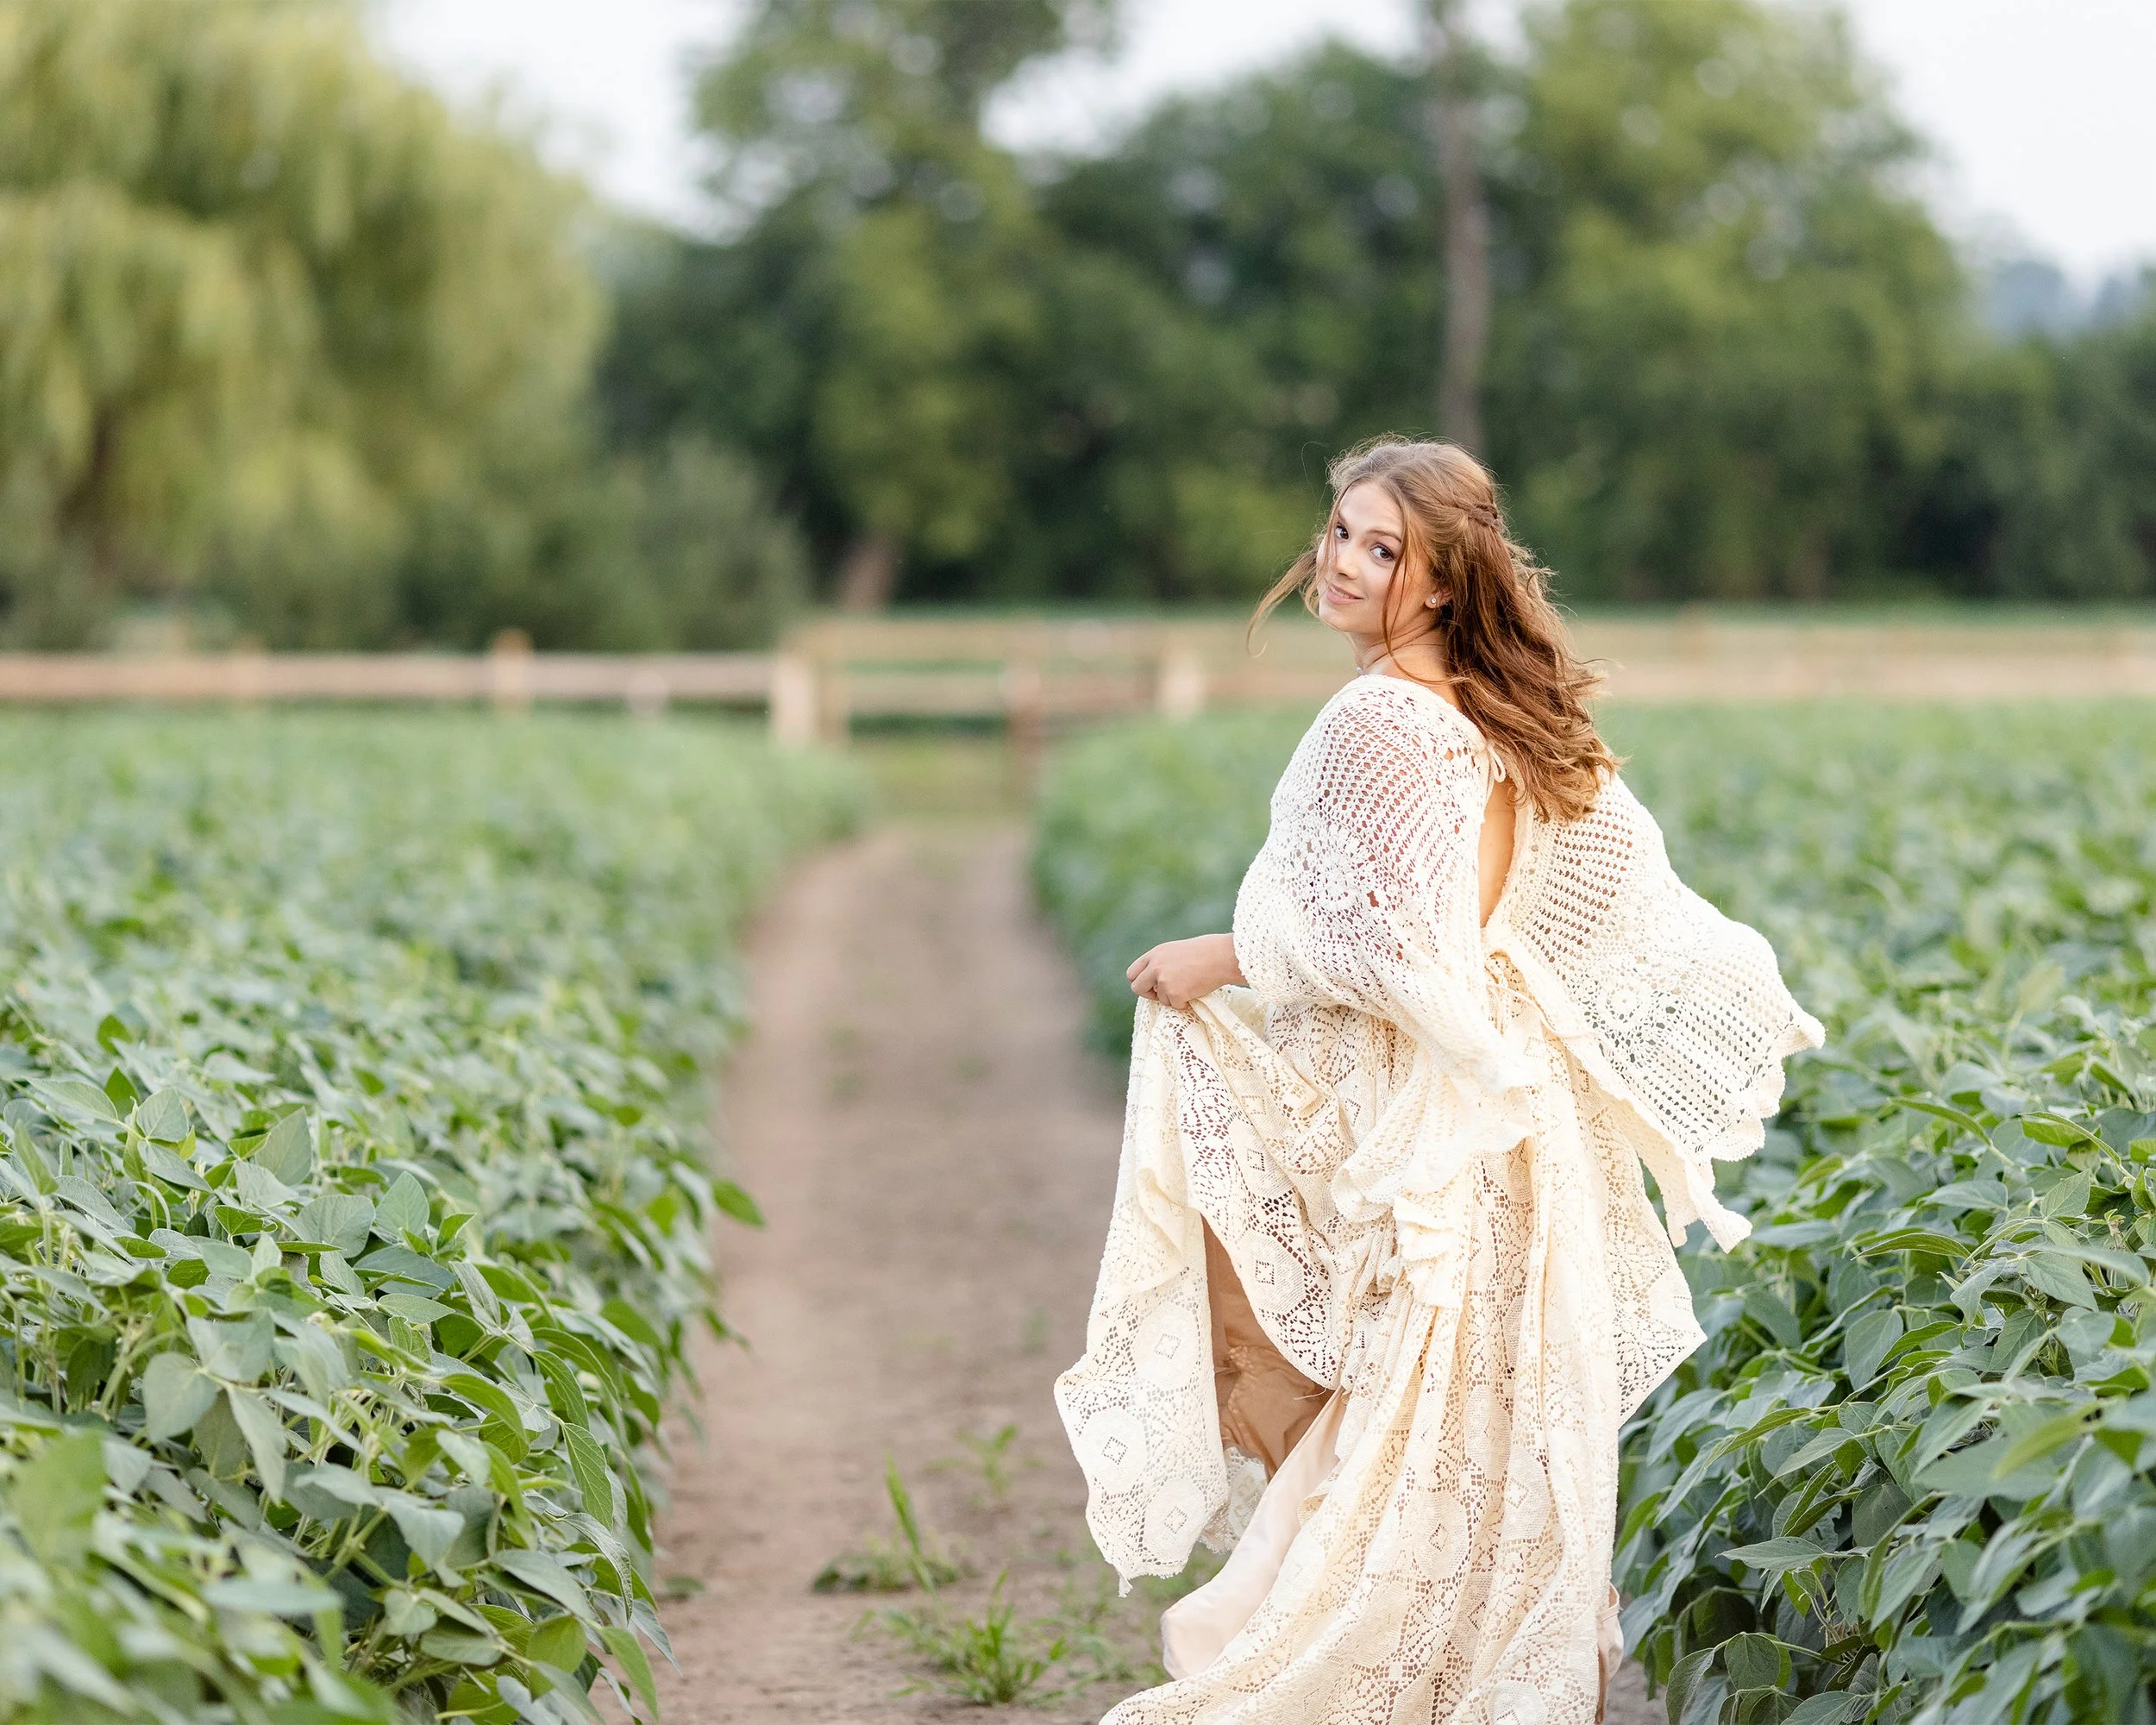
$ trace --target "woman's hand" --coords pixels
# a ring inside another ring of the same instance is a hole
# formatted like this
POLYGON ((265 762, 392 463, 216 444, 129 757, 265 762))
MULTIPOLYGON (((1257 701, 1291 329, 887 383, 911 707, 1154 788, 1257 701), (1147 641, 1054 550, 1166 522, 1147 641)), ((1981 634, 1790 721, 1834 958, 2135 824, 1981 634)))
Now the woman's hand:
POLYGON ((1179 1010, 1222 986, 1244 983, 1231 934, 1220 933, 1163 943, 1150 950, 1130 966, 1126 973, 1134 994, 1179 1010))

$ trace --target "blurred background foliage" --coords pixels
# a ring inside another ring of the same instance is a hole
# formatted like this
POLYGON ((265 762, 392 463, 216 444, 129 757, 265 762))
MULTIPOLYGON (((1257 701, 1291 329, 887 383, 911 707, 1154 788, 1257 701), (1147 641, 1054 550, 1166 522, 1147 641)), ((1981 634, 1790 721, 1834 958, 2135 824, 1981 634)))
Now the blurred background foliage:
MULTIPOLYGON (((983 105, 1031 61, 1110 39, 1114 0, 758 0, 697 74, 697 113, 714 154, 712 235, 675 234, 605 211, 496 119, 459 114, 377 60, 344 0, 0 0, 0 633, 17 645, 109 642, 143 614, 277 645, 475 644, 513 625, 546 648, 760 645, 809 601, 1236 603, 1260 591, 1309 527, 1328 456, 1363 436, 1433 430, 1445 254, 1427 70, 1338 47, 1156 109, 1099 154, 1020 158, 983 134, 983 105)), ((1577 603, 1944 598, 2131 599, 2156 592, 2156 299, 2125 294, 2099 323, 2002 336, 1982 317, 1984 286, 1915 191, 1922 154, 1833 11, 1758 0, 1539 0, 1520 56, 1456 55, 1473 96, 1495 307, 1482 392, 1487 445, 1520 522, 1577 603)))

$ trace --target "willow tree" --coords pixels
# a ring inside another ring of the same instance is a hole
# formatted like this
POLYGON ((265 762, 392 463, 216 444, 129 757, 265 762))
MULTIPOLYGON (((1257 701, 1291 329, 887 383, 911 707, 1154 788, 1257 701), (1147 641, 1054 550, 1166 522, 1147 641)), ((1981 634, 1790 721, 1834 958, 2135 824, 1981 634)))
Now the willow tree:
POLYGON ((599 317, 596 295, 575 248, 576 194, 513 138, 457 122, 441 101, 374 59, 352 9, 334 0, 0 0, 0 493, 12 635, 51 638, 82 634, 114 602, 222 590, 250 628, 279 639, 367 640, 392 626, 394 568, 417 512, 483 489, 561 438, 586 380, 599 317))

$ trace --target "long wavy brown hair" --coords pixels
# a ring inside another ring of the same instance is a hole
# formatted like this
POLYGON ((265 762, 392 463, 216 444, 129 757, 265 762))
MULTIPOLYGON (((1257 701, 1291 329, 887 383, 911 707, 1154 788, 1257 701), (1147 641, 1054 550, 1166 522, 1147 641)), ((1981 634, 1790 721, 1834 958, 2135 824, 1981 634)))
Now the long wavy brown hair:
MULTIPOLYGON (((1406 530, 1397 572, 1410 583, 1430 580, 1445 598, 1434 614, 1434 638, 1443 655, 1445 687, 1462 712, 1478 727, 1538 814, 1548 821, 1578 819, 1592 806, 1604 776, 1619 763, 1595 731, 1587 704, 1599 678, 1571 652, 1560 615, 1548 597, 1549 572, 1508 534, 1492 477, 1468 452, 1451 443, 1387 437, 1363 444, 1336 459, 1329 472, 1333 504, 1308 548, 1262 599, 1250 625, 1252 631, 1288 596, 1298 593, 1314 614, 1318 579, 1330 566, 1340 499, 1364 482, 1382 486, 1398 505, 1406 530)), ((1391 652, 1392 605, 1388 605, 1386 647, 1391 652)))

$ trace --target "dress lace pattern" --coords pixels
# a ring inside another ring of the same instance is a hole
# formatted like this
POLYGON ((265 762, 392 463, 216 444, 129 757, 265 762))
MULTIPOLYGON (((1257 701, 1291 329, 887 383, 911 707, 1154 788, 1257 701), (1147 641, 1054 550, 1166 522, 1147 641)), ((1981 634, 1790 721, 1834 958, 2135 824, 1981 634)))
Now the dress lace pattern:
POLYGON ((1255 1461, 1223 1447, 1214 1395, 1204 1227, 1219 1236, 1266 1335, 1294 1367, 1346 1397, 1335 1464, 1257 1613, 1206 1669, 1124 1702, 1111 1725, 1211 1725, 1229 1721, 1587 1725, 1597 1709, 1596 1620, 1608 1585, 1619 1425, 1701 1339, 1670 1244, 1695 1219, 1729 1245, 1746 1226, 1714 1199, 1711 1158, 1749 1153, 1779 1101, 1782 1059, 1821 1037, 1788 994, 1764 942, 1688 892, 1670 870, 1653 821, 1614 777, 1586 819, 1558 825, 1522 816, 1506 894, 1487 926, 1479 922, 1478 829, 1496 765, 1476 729, 1438 694, 1395 679, 1363 678, 1333 698, 1303 740, 1273 797, 1271 831, 1238 898, 1234 938, 1249 988, 1225 988, 1180 1012, 1140 1003, 1116 1200, 1083 1358, 1057 1381, 1057 1402, 1089 1487, 1088 1523, 1122 1576, 1179 1572, 1199 1538, 1229 1547, 1252 1509, 1255 1461), (1641 1164, 1661 1189, 1667 1228, 1653 1216, 1641 1164))

